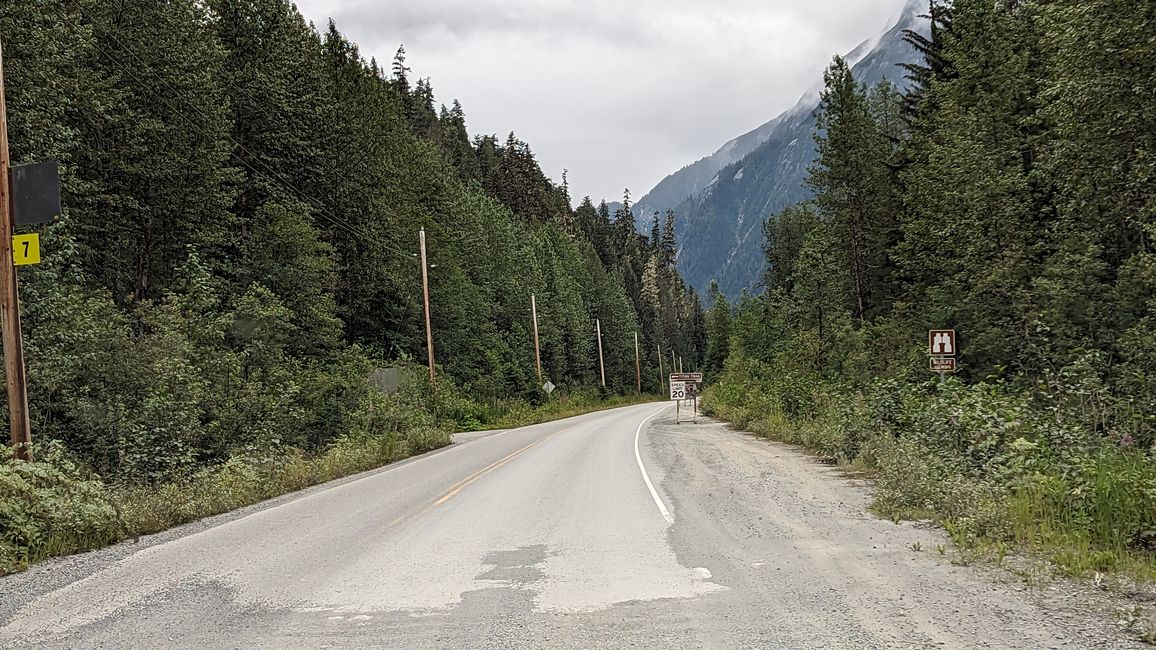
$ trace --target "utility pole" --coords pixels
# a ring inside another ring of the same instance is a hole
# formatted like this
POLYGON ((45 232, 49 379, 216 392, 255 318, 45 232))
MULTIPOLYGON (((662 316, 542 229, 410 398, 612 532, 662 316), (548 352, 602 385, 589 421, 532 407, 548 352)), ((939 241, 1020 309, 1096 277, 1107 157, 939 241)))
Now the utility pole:
POLYGON ((0 324, 3 330, 3 346, 10 417, 10 440, 17 458, 27 461, 31 460, 31 437, 28 407, 26 372, 23 355, 17 279, 13 256, 13 235, 12 192, 9 184, 11 164, 7 130, 6 101, 4 87, 3 52, 0 45, 0 286, 0 324))
POLYGON ((430 312, 430 304, 426 247, 426 243, 424 227, 419 230, 420 259, 422 280, 423 285, 424 305, 425 325, 427 342, 429 375, 430 384, 433 385, 435 380, 435 364, 430 312))
POLYGON ((683 372, 683 359, 680 355, 678 358, 678 372, 681 373, 683 372))
POLYGON ((671 353, 671 373, 677 373, 680 371, 677 368, 675 351, 672 348, 671 353))
POLYGON ((536 366, 539 386, 543 383, 543 376, 540 355, 539 338, 538 323, 536 311, 536 298, 534 294, 531 294, 531 302, 533 322, 534 344, 535 348, 536 366))
POLYGON ((606 386, 606 382, 604 365, 602 341, 600 323, 600 319, 596 319, 596 330, 597 334, 601 380, 601 385, 604 389, 606 386))
POLYGON ((665 384, 666 386, 663 364, 663 356, 661 350, 661 344, 657 343, 657 349, 658 365, 660 377, 660 393, 665 393, 665 384))
POLYGON ((636 357, 636 384, 637 394, 641 396, 641 382, 640 359, 640 355, 638 333, 634 332, 634 337, 636 357))

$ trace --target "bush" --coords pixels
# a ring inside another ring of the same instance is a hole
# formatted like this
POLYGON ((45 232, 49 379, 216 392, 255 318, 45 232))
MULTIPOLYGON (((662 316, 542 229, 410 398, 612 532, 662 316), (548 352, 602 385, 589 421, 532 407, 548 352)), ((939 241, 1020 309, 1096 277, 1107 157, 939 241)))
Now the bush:
POLYGON ((10 449, 0 447, 0 490, 5 496, 0 502, 0 574, 6 573, 53 554, 100 547, 118 539, 123 533, 123 526, 114 497, 107 487, 96 476, 86 476, 66 454, 60 443, 37 446, 38 462, 31 463, 15 460, 10 449))

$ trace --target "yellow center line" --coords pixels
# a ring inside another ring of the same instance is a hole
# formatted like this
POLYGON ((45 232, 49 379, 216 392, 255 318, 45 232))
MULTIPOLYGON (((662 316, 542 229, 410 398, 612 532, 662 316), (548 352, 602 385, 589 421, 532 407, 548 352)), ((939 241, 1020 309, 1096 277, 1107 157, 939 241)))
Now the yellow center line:
POLYGON ((549 440, 569 429, 564 429, 545 437, 531 443, 473 474, 454 485, 450 489, 446 494, 434 502, 433 506, 439 506, 457 494, 466 487, 483 476, 499 468, 533 447, 543 442, 549 440))
POLYGON ((425 514, 435 507, 439 506, 455 496, 466 487, 485 475, 499 468, 535 446, 573 429, 579 425, 567 427, 545 437, 528 444, 503 458, 459 481, 450 487, 449 491, 434 502, 416 512, 401 516, 389 522, 386 527, 391 528, 425 514))

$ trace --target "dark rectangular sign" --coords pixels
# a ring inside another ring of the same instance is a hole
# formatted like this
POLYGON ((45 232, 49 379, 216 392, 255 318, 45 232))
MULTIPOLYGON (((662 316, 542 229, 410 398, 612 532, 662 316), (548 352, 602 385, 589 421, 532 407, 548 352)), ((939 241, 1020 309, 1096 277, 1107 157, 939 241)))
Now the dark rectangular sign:
POLYGON ((955 329, 949 330, 929 330, 929 354, 932 356, 957 356, 956 333, 955 329))
POLYGON ((15 166, 10 169, 10 184, 12 196, 13 219, 16 225, 25 226, 50 223, 60 216, 61 202, 58 164, 55 160, 41 163, 15 166))

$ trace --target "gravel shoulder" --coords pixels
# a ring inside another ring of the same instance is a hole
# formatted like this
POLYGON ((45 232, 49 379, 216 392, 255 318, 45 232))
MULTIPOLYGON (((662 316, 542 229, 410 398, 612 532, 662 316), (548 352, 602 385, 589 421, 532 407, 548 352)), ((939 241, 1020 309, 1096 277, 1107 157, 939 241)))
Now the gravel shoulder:
MULTIPOLYGON (((870 515, 871 483, 820 463, 799 449, 735 431, 723 423, 707 419, 694 426, 657 422, 649 434, 652 457, 666 472, 662 485, 679 517, 671 531, 673 544, 683 564, 708 567, 718 582, 732 586, 727 609, 735 619, 753 620, 757 610, 767 622, 762 638, 779 637, 780 647, 871 648, 1145 648, 1112 623, 1117 602, 1108 594, 1062 580, 1034 590, 1008 571, 993 567, 953 565, 951 545, 943 531, 931 526, 882 520, 870 515)), ((730 639, 742 638, 741 631, 730 630, 730 639)))

